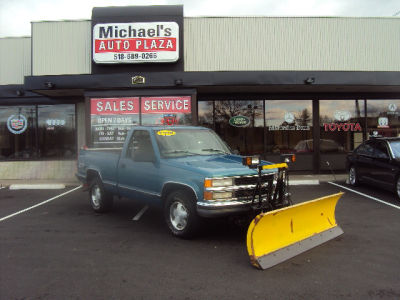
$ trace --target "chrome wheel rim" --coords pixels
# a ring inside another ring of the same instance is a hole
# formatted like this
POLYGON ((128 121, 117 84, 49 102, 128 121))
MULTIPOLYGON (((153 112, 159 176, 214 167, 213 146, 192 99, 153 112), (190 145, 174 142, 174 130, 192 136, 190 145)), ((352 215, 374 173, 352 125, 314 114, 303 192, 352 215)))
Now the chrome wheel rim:
POLYGON ((397 181, 397 187, 396 185, 397 188, 396 189, 398 197, 400 198, 400 177, 397 181))
POLYGON ((356 173, 354 167, 352 167, 349 172, 349 181, 351 185, 354 185, 356 181, 356 173))
POLYGON ((101 196, 101 192, 99 186, 95 185, 92 188, 91 195, 91 199, 94 207, 99 207, 100 203, 101 196))
POLYGON ((177 230, 182 230, 186 227, 188 219, 188 212, 186 208, 181 202, 177 201, 176 201, 171 205, 170 210, 170 220, 173 227, 177 230))

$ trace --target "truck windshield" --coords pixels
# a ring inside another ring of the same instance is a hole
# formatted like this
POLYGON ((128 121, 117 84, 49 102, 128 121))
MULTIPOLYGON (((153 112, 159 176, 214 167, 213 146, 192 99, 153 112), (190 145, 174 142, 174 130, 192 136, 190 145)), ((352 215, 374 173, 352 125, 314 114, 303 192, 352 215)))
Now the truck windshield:
POLYGON ((216 133, 210 130, 202 129, 174 129, 170 130, 162 130, 154 131, 161 156, 167 158, 188 156, 191 155, 203 155, 230 154, 231 152, 224 142, 220 139, 216 133))

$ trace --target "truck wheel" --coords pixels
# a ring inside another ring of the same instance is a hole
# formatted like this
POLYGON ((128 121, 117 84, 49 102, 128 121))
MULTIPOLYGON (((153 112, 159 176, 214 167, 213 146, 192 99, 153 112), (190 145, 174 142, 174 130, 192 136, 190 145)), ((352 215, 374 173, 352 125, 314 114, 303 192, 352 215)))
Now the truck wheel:
POLYGON ((189 193, 183 190, 179 190, 171 193, 167 196, 165 203, 164 210, 164 214, 166 222, 173 235, 182 238, 191 238, 197 233, 200 226, 200 218, 196 211, 195 200, 193 196, 189 193))
POLYGON ((90 202, 94 211, 100 213, 106 212, 111 210, 113 205, 113 199, 112 195, 111 195, 104 190, 104 187, 102 181, 97 177, 92 181, 90 185, 89 196, 90 202))

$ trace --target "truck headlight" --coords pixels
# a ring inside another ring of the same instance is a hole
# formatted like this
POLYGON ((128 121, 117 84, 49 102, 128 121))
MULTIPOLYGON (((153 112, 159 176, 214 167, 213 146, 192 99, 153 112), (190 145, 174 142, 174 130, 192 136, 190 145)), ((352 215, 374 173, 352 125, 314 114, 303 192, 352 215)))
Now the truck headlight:
POLYGON ((204 200, 222 200, 229 199, 233 197, 233 193, 231 192, 217 192, 205 191, 204 194, 204 200))
POLYGON ((204 187, 206 188, 213 187, 221 187, 232 186, 233 184, 233 178, 216 178, 212 179, 205 179, 204 183, 204 187))

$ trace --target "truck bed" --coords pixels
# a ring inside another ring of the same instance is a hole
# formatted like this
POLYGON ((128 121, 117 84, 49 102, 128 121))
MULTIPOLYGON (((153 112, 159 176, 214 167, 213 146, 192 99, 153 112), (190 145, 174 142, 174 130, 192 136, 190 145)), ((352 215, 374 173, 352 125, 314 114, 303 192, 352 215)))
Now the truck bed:
POLYGON ((102 177, 101 179, 104 184, 106 189, 115 192, 117 181, 117 169, 119 160, 121 153, 121 148, 93 149, 81 149, 79 153, 78 164, 78 171, 77 176, 81 178, 87 178, 87 169, 96 170, 102 177))

